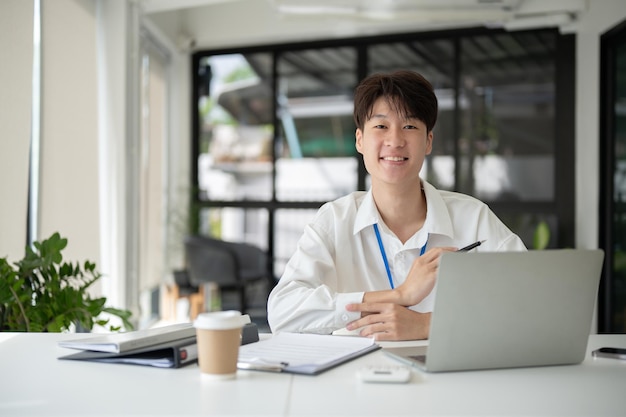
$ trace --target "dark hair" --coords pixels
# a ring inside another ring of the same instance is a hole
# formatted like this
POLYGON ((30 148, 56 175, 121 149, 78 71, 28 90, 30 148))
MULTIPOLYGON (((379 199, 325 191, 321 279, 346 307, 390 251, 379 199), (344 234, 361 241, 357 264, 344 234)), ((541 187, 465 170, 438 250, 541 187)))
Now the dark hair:
POLYGON ((376 100, 381 97, 386 98, 390 106, 405 118, 412 117, 419 119, 426 125, 428 132, 433 129, 437 120, 438 104, 432 85, 419 73, 406 70, 399 70, 388 74, 382 73, 372 74, 361 81, 355 90, 353 115, 355 124, 358 128, 363 129, 365 122, 372 116, 373 106, 376 100))

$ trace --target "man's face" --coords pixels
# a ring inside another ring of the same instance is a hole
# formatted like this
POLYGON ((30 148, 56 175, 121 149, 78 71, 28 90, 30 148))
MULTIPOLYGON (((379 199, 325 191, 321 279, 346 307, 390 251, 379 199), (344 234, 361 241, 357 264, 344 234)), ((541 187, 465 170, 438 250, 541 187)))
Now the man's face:
POLYGON ((409 182, 419 181, 419 174, 426 156, 432 152, 432 131, 428 132, 425 123, 418 119, 410 117, 405 119, 388 103, 387 99, 380 97, 374 104, 371 118, 365 122, 363 129, 356 129, 356 150, 363 155, 365 165, 372 178, 372 182, 381 182, 400 185, 409 182))

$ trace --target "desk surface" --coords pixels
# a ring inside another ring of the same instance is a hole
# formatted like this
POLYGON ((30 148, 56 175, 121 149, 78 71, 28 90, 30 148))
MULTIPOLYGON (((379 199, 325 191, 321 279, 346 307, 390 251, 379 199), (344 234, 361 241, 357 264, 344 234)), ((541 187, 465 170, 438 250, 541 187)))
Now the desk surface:
POLYGON ((57 360, 57 358, 72 351, 57 346, 57 340, 76 336, 65 334, 0 334, 0 416, 238 416, 439 416, 443 415, 556 416, 626 416, 626 361, 591 358, 591 350, 603 346, 626 347, 626 335, 591 335, 588 347, 588 355, 581 365, 429 374, 414 369, 410 383, 400 385, 363 383, 355 377, 361 366, 377 364, 398 364, 379 350, 317 376, 308 376, 247 371, 238 371, 237 379, 230 381, 211 381, 202 378, 196 364, 178 369, 164 369, 129 365, 57 360))

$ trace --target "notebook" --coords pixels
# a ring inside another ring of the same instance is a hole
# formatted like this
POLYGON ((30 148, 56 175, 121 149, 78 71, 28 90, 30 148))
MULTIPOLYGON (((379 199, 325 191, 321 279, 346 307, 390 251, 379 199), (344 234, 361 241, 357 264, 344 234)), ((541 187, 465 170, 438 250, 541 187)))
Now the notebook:
POLYGON ((382 351, 394 358, 418 367, 428 372, 454 371, 573 364, 580 363, 585 357, 599 284, 604 254, 603 250, 560 249, 522 252, 465 252, 445 253, 441 258, 438 273, 434 310, 432 316, 428 347, 384 347, 382 351))

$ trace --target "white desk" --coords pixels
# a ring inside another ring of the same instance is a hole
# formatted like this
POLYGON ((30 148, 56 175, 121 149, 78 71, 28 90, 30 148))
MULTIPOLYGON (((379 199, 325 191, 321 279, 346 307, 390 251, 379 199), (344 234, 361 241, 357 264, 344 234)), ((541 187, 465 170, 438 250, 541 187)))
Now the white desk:
MULTIPOLYGON (((379 350, 317 376, 300 376, 249 371, 238 371, 237 379, 230 381, 207 381, 202 378, 196 364, 175 370, 127 365, 58 360, 57 357, 73 351, 57 347, 58 340, 77 336, 65 334, 0 334, 0 416, 238 416, 439 416, 443 415, 556 416, 626 416, 626 361, 592 358, 589 353, 583 364, 570 366, 428 374, 415 370, 410 383, 400 385, 366 384, 356 378, 357 370, 368 364, 397 364, 379 350)), ((591 335, 587 352, 602 346, 626 347, 626 335, 591 335)))

